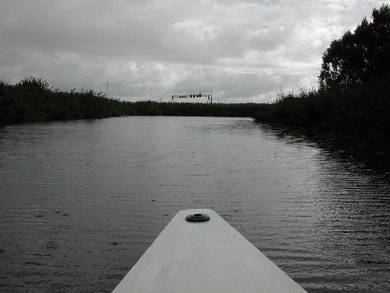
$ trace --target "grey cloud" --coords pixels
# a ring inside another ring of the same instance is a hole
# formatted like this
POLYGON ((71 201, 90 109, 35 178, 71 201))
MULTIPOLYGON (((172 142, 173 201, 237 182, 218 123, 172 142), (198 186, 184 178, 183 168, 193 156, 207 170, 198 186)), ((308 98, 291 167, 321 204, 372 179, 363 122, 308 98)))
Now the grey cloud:
POLYGON ((282 89, 286 90, 315 85, 323 52, 331 40, 341 36, 345 30, 352 29, 365 16, 369 16, 372 8, 380 6, 381 1, 359 0, 332 0, 320 1, 300 0, 278 1, 256 0, 215 0, 193 1, 168 0, 164 1, 144 0, 115 0, 111 1, 95 0, 54 1, 46 0, 0 0, 0 79, 13 82, 30 75, 44 78, 56 87, 68 89, 92 88, 98 91, 105 91, 106 80, 110 81, 110 95, 125 99, 159 99, 177 92, 213 88, 222 101, 267 101, 276 98, 275 93, 282 89))

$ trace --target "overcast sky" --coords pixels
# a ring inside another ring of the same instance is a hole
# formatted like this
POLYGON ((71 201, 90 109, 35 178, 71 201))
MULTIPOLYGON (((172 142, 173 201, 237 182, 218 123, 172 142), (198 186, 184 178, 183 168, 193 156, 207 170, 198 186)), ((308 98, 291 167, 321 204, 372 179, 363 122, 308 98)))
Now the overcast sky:
POLYGON ((107 79, 109 83, 109 96, 125 99, 158 99, 175 94, 182 94, 201 91, 207 93, 212 87, 214 95, 222 102, 259 102, 272 101, 280 91, 297 91, 301 88, 316 87, 322 54, 332 40, 341 36, 347 30, 353 29, 366 15, 369 19, 372 9, 389 1, 346 0, 155 0, 0 0, 0 79, 13 83, 27 76, 41 77, 55 87, 65 89, 89 88, 105 93, 107 79))

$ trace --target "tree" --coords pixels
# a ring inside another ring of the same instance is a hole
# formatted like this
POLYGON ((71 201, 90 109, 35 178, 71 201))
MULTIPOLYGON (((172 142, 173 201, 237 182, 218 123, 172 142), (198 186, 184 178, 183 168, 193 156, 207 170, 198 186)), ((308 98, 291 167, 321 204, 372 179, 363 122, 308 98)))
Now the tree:
POLYGON ((372 13, 373 22, 369 22, 364 18, 353 33, 347 31, 341 39, 333 41, 323 55, 321 71, 319 78, 320 88, 344 87, 359 84, 363 84, 369 80, 384 76, 390 76, 390 5, 383 5, 378 9, 374 9, 372 13))

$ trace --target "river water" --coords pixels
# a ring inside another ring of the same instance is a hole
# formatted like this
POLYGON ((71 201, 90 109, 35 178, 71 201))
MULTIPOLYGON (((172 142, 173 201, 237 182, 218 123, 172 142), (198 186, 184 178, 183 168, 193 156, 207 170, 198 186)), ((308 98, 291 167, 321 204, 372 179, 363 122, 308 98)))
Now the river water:
POLYGON ((118 118, 10 126, 0 129, 0 292, 110 292, 122 278, 179 209, 205 207, 214 209, 273 261, 310 292, 390 292, 390 174, 380 174, 334 155, 303 139, 280 135, 271 129, 244 118, 158 117, 126 117, 118 118))

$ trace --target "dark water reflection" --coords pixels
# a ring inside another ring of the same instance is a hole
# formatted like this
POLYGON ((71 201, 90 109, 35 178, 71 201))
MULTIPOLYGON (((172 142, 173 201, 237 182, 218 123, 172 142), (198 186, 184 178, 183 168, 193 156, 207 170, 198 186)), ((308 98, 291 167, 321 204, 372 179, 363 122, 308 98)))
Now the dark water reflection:
POLYGON ((389 175, 382 175, 334 156, 304 140, 282 136, 247 119, 227 118, 128 117, 89 121, 81 121, 13 126, 0 130, 0 292, 110 292, 131 267, 178 209, 201 207, 213 208, 310 292, 390 292, 390 190, 389 175))
POLYGON ((333 135, 327 132, 316 132, 310 129, 306 129, 301 127, 289 127, 278 125, 262 124, 262 129, 267 132, 269 132, 286 141, 291 143, 302 142, 309 144, 309 141, 313 145, 322 149, 324 153, 325 153, 334 160, 341 161, 346 165, 348 165, 356 171, 372 174, 373 171, 379 174, 390 173, 390 167, 389 162, 390 158, 388 154, 381 152, 376 152, 373 147, 361 141, 357 141, 350 137, 340 135, 342 134, 333 135))

